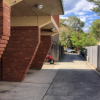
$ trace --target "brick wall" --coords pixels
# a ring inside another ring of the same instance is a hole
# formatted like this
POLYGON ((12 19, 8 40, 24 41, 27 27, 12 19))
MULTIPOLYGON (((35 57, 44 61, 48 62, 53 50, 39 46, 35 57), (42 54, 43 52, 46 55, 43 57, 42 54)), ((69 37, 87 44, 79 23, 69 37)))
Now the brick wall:
POLYGON ((34 59, 33 60, 32 64, 31 65, 30 69, 41 69, 44 63, 46 57, 51 47, 52 43, 52 37, 50 36, 41 36, 41 41, 38 49, 34 59))
POLYGON ((36 52, 38 48, 38 46, 40 42, 40 31, 39 27, 35 26, 37 27, 12 27, 11 30, 11 36, 6 48, 3 55, 3 73, 2 77, 3 81, 15 81, 19 82, 23 80, 32 62, 36 52))
POLYGON ((53 17, 55 21, 59 28, 59 15, 56 15, 54 16, 53 17))
POLYGON ((0 60, 0 82, 1 80, 2 75, 1 68, 2 68, 1 65, 1 58, 0 60))
POLYGON ((0 81, 1 79, 1 58, 6 46, 6 45, 8 42, 10 34, 10 14, 11 10, 10 6, 9 6, 1 0, 0 1, 0 81))

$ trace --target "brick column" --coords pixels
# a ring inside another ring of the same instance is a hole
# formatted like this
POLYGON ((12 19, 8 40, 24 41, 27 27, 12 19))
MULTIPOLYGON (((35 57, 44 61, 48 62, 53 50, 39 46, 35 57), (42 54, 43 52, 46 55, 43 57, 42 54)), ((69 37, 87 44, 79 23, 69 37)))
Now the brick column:
POLYGON ((32 62, 36 52, 38 48, 38 46, 40 42, 40 31, 39 27, 35 26, 37 27, 12 27, 11 30, 11 36, 6 48, 3 55, 3 76, 2 74, 3 78, 3 81, 14 81, 21 82, 24 78, 32 62))
POLYGON ((45 59, 52 45, 52 37, 50 36, 41 36, 41 41, 38 49, 34 59, 33 60, 32 64, 31 65, 30 69, 41 69, 45 61, 45 59))
POLYGON ((55 21, 59 28, 59 15, 54 15, 53 17, 55 21))
POLYGON ((6 47, 6 45, 8 42, 10 34, 10 17, 11 7, 9 6, 4 2, 2 1, 4 0, 0 0, 0 81, 1 79, 1 73, 2 75, 1 70, 1 58, 4 51, 6 47))

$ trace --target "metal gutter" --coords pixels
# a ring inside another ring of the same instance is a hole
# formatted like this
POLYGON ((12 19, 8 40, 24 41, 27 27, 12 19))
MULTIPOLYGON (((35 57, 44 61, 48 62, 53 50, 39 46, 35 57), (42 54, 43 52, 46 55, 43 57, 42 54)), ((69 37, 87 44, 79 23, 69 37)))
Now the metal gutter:
POLYGON ((64 15, 64 11, 63 0, 60 0, 62 8, 63 13, 64 15))

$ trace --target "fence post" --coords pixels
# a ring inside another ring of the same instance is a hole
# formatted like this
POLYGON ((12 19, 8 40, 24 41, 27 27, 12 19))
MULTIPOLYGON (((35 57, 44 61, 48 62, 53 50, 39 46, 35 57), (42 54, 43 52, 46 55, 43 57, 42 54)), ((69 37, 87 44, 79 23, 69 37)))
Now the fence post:
POLYGON ((100 46, 98 46, 98 55, 97 66, 97 70, 100 71, 100 46))

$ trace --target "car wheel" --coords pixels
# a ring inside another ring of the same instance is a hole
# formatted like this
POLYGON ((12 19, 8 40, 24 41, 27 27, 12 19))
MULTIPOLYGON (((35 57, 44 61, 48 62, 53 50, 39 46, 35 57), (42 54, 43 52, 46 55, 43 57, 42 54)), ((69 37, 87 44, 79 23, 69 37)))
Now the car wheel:
POLYGON ((54 64, 54 60, 52 60, 51 59, 50 64, 54 64))

